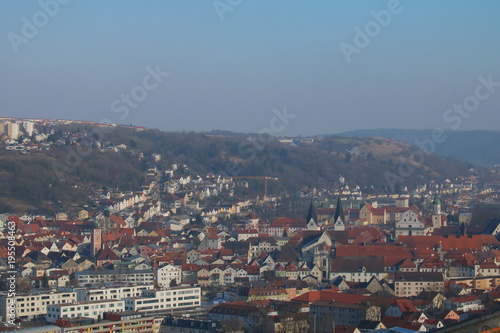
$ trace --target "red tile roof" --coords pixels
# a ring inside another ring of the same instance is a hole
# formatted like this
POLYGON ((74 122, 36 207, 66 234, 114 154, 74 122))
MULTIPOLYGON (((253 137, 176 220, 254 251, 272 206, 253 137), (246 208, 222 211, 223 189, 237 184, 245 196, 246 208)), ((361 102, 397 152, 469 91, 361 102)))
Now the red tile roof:
POLYGON ((330 290, 324 290, 320 291, 310 291, 292 299, 292 301, 296 301, 306 303, 311 303, 317 301, 333 301, 341 303, 358 304, 364 301, 368 298, 367 296, 359 295, 354 294, 340 293, 330 290))
POLYGON ((496 238, 492 235, 454 236, 447 237, 434 235, 435 236, 399 236, 398 240, 410 248, 417 249, 431 249, 438 245, 442 246, 443 251, 449 251, 453 249, 460 249, 481 250, 485 246, 494 246, 500 244, 496 238))
POLYGON ((413 257, 408 249, 402 246, 388 245, 370 245, 366 246, 356 245, 341 245, 336 248, 336 252, 337 256, 373 256, 396 257, 402 257, 411 258, 413 257))

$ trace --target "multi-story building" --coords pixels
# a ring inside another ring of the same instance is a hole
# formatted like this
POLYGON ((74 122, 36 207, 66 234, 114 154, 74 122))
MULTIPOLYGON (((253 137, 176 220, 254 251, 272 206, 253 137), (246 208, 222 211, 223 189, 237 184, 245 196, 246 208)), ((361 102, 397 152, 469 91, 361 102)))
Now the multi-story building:
POLYGON ((142 295, 143 290, 149 290, 153 289, 153 285, 129 285, 123 286, 111 285, 113 286, 108 286, 92 288, 83 288, 79 287, 71 288, 64 288, 64 290, 77 292, 77 302, 87 302, 103 300, 109 300, 113 299, 120 300, 124 298, 137 297, 142 295))
MULTIPOLYGON (((43 293, 17 294, 14 298, 16 318, 30 320, 44 317, 47 313, 47 305, 69 304, 77 301, 77 296, 76 292, 47 292, 43 293)), ((0 316, 6 319, 7 313, 10 309, 8 307, 8 302, 12 299, 7 298, 7 294, 0 294, 0 316)))
POLYGON ((223 332, 222 324, 218 321, 212 320, 205 320, 192 318, 184 318, 166 317, 162 322, 160 328, 159 333, 180 333, 187 332, 208 333, 212 333, 223 332))
POLYGON ((343 256, 332 260, 332 266, 330 274, 330 280, 332 281, 341 276, 345 281, 356 282, 369 282, 374 276, 378 279, 381 280, 385 278, 387 274, 385 271, 384 260, 384 256, 343 256))
POLYGON ((24 130, 26 134, 30 137, 33 135, 34 131, 34 123, 30 121, 24 121, 22 124, 24 130))
POLYGON ((201 287, 180 287, 178 288, 173 288, 165 290, 144 290, 141 297, 124 298, 125 304, 125 310, 129 311, 146 312, 158 312, 172 309, 189 308, 197 307, 201 305, 201 287))
POLYGON ((69 304, 56 304, 47 306, 47 322, 52 323, 59 319, 66 318, 73 318, 86 317, 96 319, 102 319, 105 312, 119 312, 125 310, 125 301, 121 300, 105 300, 101 301, 85 302, 69 304))
POLYGON ((381 311, 380 307, 375 306, 365 303, 358 304, 348 303, 343 303, 331 301, 315 301, 310 306, 310 322, 314 329, 314 332, 333 332, 333 325, 340 326, 357 326, 361 320, 376 321, 381 321, 381 311))
POLYGON ((18 123, 13 123, 9 122, 5 124, 5 126, 4 133, 12 139, 16 140, 19 138, 20 134, 20 127, 18 123))
POLYGON ((80 285, 85 285, 89 284, 92 285, 101 284, 109 282, 123 282, 135 284, 153 284, 153 271, 148 269, 146 270, 123 271, 115 270, 91 271, 86 271, 76 272, 75 276, 78 281, 80 285))
POLYGON ((35 328, 27 328, 14 331, 17 333, 56 333, 75 332, 80 332, 78 331, 68 331, 61 327, 60 327, 53 325, 46 325, 42 326, 39 326, 35 328))
POLYGON ((396 236, 421 236, 425 235, 432 230, 432 224, 424 219, 425 218, 416 212, 412 210, 408 210, 403 213, 400 220, 396 222, 396 236))
POLYGON ((208 316, 210 320, 219 321, 230 326, 239 331, 252 332, 274 332, 274 324, 265 311, 248 302, 232 302, 230 303, 224 303, 216 306, 209 311, 208 316))
POLYGON ((170 287, 173 280, 174 280, 176 285, 180 284, 181 280, 181 274, 182 272, 180 267, 169 264, 156 268, 155 272, 156 284, 158 288, 165 288, 170 287))
POLYGON ((461 296, 457 297, 449 298, 444 301, 444 308, 449 310, 466 312, 471 311, 482 309, 484 308, 481 301, 479 297, 475 295, 469 295, 465 296, 461 296))
POLYGON ((443 273, 439 272, 395 272, 394 277, 395 294, 399 297, 408 297, 415 296, 423 291, 444 292, 444 280, 443 273))
POLYGON ((382 225, 387 223, 387 212, 385 208, 383 207, 379 208, 377 204, 371 204, 367 203, 361 208, 360 213, 360 219, 365 220, 366 220, 368 224, 373 224, 382 225))
MULTIPOLYGON (((103 314, 105 320, 95 323, 82 323, 82 321, 78 320, 73 324, 72 319, 64 320, 58 320, 57 324, 63 326, 60 332, 69 333, 79 333, 83 332, 90 333, 115 332, 130 332, 153 333, 158 333, 163 317, 144 317, 137 313, 131 313, 120 313, 103 314)), ((54 331, 53 333, 59 333, 59 331, 54 331)))
POLYGON ((250 244, 248 254, 248 258, 252 258, 258 256, 263 252, 269 253, 276 250, 279 250, 279 247, 276 241, 273 237, 251 237, 246 240, 250 244))

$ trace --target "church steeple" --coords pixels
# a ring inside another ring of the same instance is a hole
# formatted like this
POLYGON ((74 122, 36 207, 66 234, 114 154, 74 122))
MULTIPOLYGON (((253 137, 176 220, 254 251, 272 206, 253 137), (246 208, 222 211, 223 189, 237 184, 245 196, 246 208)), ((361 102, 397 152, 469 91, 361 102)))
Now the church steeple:
POLYGON ((436 192, 432 203, 433 206, 432 217, 433 228, 440 228, 446 225, 446 221, 444 224, 442 223, 441 208, 441 203, 437 193, 436 192))
POLYGON ((336 223, 339 219, 339 217, 344 224, 348 221, 345 220, 344 210, 342 206, 340 195, 339 196, 337 202, 336 211, 335 209, 334 221, 332 222, 336 223))
POLYGON ((315 222, 313 223, 318 223, 318 218, 317 213, 314 206, 313 201, 311 200, 308 213, 306 218, 306 222, 308 223, 312 220, 311 219, 315 222))
POLYGON ((437 193, 435 193, 434 199, 432 203, 433 207, 433 213, 436 214, 441 214, 441 202, 439 198, 437 193))

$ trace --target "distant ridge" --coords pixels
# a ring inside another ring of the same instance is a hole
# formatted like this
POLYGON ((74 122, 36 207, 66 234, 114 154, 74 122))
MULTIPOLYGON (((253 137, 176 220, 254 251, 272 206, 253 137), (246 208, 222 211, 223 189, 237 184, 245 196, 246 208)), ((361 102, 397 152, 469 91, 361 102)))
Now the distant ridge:
MULTIPOLYGON (((190 132, 164 132, 157 130, 138 129, 130 126, 116 126, 112 130, 100 132, 99 149, 96 142, 91 142, 92 152, 79 159, 76 164, 69 154, 79 148, 72 140, 92 131, 89 124, 57 124, 46 128, 54 130, 47 140, 52 142, 51 149, 25 153, 9 151, 0 148, 0 211, 16 212, 46 213, 81 209, 82 204, 94 205, 92 196, 96 189, 107 187, 130 191, 140 190, 145 178, 145 169, 151 162, 163 171, 174 163, 183 166, 178 174, 246 176, 263 175, 279 178, 279 182, 270 182, 269 193, 295 193, 303 187, 325 189, 337 187, 340 174, 351 188, 359 187, 365 193, 387 193, 398 192, 407 187, 411 189, 431 181, 441 182, 448 178, 453 179, 470 175, 472 164, 436 155, 427 155, 424 161, 409 160, 416 148, 403 142, 384 138, 349 138, 338 136, 327 136, 306 140, 300 138, 289 140, 216 131, 205 134, 190 132), (402 164, 412 166, 411 172, 395 184, 388 183, 387 174, 398 175, 402 164), (61 182, 54 165, 62 166, 69 170, 61 182), (161 154, 160 162, 154 159, 161 154)), ((241 190, 245 196, 259 186, 250 181, 250 188, 241 190)), ((483 181, 487 181, 487 169, 476 168, 483 181)), ((86 140, 96 140, 95 136, 87 136, 86 140)))
MULTIPOLYGON (((446 130, 444 132, 447 138, 443 143, 437 143, 435 153, 442 156, 448 157, 467 162, 487 166, 492 166, 500 163, 500 131, 486 131, 482 130, 464 131, 458 131, 446 130)), ((363 130, 358 130, 350 131, 339 134, 340 136, 349 137, 378 137, 401 141, 408 144, 415 145, 418 139, 420 141, 427 139, 431 139, 433 130, 427 129, 422 130, 406 129, 367 129, 363 130)))

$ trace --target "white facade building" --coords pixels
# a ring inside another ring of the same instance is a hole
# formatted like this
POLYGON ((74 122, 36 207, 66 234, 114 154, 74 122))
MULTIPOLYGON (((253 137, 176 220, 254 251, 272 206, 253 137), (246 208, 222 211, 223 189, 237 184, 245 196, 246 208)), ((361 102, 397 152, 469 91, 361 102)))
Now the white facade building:
POLYGON ((18 139, 21 133, 20 132, 20 127, 18 123, 6 123, 5 125, 4 132, 5 134, 11 138, 11 139, 16 140, 18 139))
POLYGON ((22 124, 24 130, 26 134, 30 137, 33 135, 34 131, 34 123, 30 121, 24 121, 22 124))
MULTIPOLYGON (((18 294, 14 299, 16 318, 31 320, 36 318, 45 316, 47 313, 47 305, 53 305, 73 303, 77 301, 77 292, 46 292, 48 293, 18 294)), ((5 319, 9 310, 7 300, 8 302, 7 294, 0 294, 0 315, 5 319)))
POLYGON ((124 282, 134 284, 153 284, 153 270, 124 271, 109 270, 105 271, 86 271, 76 272, 75 275, 80 285, 84 285, 88 284, 92 285, 99 284, 114 282, 124 282))
POLYGON ((401 218, 396 224, 396 236, 408 236, 425 235, 432 229, 427 223, 424 217, 415 212, 410 209, 402 214, 401 218))
POLYGON ((184 288, 180 288, 173 288, 166 290, 144 290, 142 297, 126 298, 124 299, 126 311, 149 312, 161 311, 163 310, 170 309, 189 308, 196 307, 201 305, 201 287, 192 287, 184 288))
POLYGON ((120 300, 124 298, 137 297, 142 295, 143 290, 149 290, 153 289, 153 285, 132 285, 128 286, 104 286, 101 288, 81 288, 77 287, 73 288, 65 288, 65 290, 77 292, 77 302, 88 302, 104 300, 108 300, 115 299, 120 300))
POLYGON ((175 280, 176 285, 181 284, 181 275, 182 271, 180 267, 169 264, 160 267, 156 269, 155 273, 156 283, 158 288, 167 288, 171 286, 172 280, 175 280))
POLYGON ((125 307, 125 302, 122 300, 106 300, 104 301, 84 302, 80 303, 51 305, 47 306, 47 322, 54 322, 59 319, 64 318, 70 318, 87 317, 97 319, 102 319, 105 312, 117 312, 124 311, 125 307))

